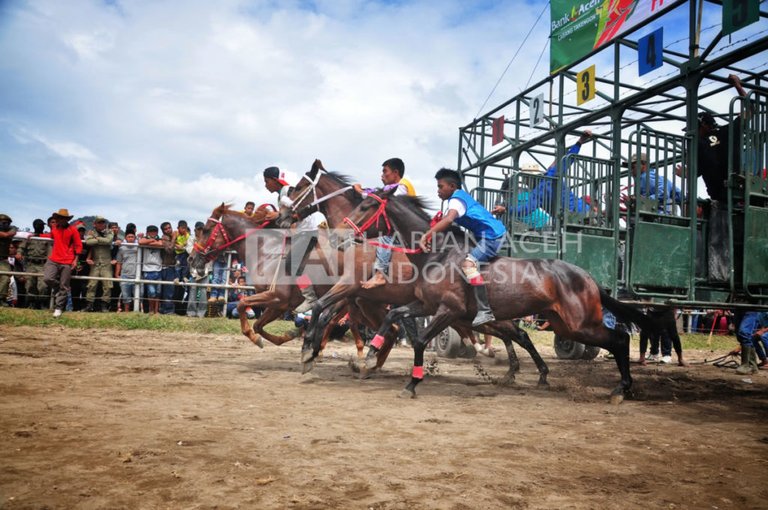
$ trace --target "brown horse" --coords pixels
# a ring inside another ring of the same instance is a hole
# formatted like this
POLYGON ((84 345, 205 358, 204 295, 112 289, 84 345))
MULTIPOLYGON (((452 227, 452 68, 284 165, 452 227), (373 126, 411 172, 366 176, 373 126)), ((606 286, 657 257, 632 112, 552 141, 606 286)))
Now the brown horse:
MULTIPOLYGON (((211 260, 224 250, 236 250, 240 261, 246 261, 246 242, 248 237, 258 230, 272 227, 271 219, 276 215, 265 208, 258 209, 253 216, 248 216, 241 212, 231 210, 228 205, 222 203, 219 207, 215 208, 205 225, 200 239, 196 240, 195 249, 189 259, 190 266, 202 272, 207 261, 211 260)), ((265 326, 299 305, 304 298, 296 285, 276 285, 264 284, 262 280, 255 285, 257 293, 238 302, 238 311, 240 316, 241 332, 256 345, 263 348, 263 338, 276 345, 281 345, 295 338, 294 334, 274 335, 264 330, 265 326), (245 311, 246 307, 264 307, 262 315, 250 327, 245 311)), ((279 269, 281 262, 280 257, 269 256, 280 252, 282 237, 276 231, 272 245, 257 244, 260 250, 257 254, 255 271, 257 275, 272 275, 279 269)), ((359 332, 358 325, 359 319, 351 314, 350 329, 357 345, 358 357, 362 356, 364 342, 359 332)), ((323 347, 327 341, 329 333, 335 323, 348 312, 341 306, 335 309, 333 323, 325 332, 323 339, 323 347)), ((318 288, 319 293, 330 287, 318 288)))
MULTIPOLYGON (((612 298, 598 286, 590 275, 577 266, 555 259, 517 259, 499 256, 482 269, 494 315, 499 320, 538 314, 549 321, 555 333, 569 339, 604 348, 614 355, 621 377, 621 383, 612 393, 612 401, 617 404, 629 393, 632 382, 629 370, 629 336, 624 329, 610 329, 603 324, 603 306, 621 319, 652 330, 657 329, 651 319, 632 307, 612 298)), ((408 255, 417 273, 416 300, 389 313, 381 328, 385 328, 398 317, 435 315, 414 346, 414 365, 411 379, 402 395, 415 397, 415 388, 423 378, 423 353, 428 342, 445 328, 458 321, 471 321, 476 312, 476 303, 464 280, 461 268, 464 251, 455 248, 456 244, 465 242, 460 233, 453 233, 451 247, 444 252, 416 253, 408 255)), ((360 233, 370 236, 383 234, 388 224, 403 240, 416 240, 430 228, 430 220, 420 199, 383 193, 379 196, 370 195, 348 217, 349 223, 360 233)), ((375 347, 371 347, 370 353, 375 353, 375 347)))
MULTIPOLYGON (((404 253, 397 251, 392 255, 392 272, 400 276, 383 286, 370 289, 363 289, 361 282, 371 277, 375 251, 365 245, 352 246, 354 266, 345 268, 336 285, 315 304, 310 324, 305 335, 302 360, 307 364, 319 353, 321 344, 320 332, 324 331, 331 318, 331 310, 336 303, 345 299, 353 299, 372 329, 380 328, 386 313, 385 305, 403 305, 416 300, 416 288, 412 264, 404 253)), ((289 196, 293 202, 292 207, 282 207, 278 221, 284 226, 318 209, 324 214, 332 227, 342 227, 345 216, 363 199, 351 189, 347 178, 325 170, 319 160, 315 160, 311 170, 305 174, 289 196)), ((503 340, 508 354, 509 370, 505 377, 505 382, 513 382, 519 363, 512 342, 516 342, 528 351, 540 372, 539 384, 545 385, 548 368, 526 333, 518 328, 515 322, 510 320, 482 326, 477 331, 494 335, 503 340)), ((379 347, 378 356, 371 356, 366 361, 366 366, 370 368, 383 365, 382 356, 389 352, 394 341, 394 336, 389 327, 379 329, 380 338, 373 340, 379 347)), ((468 338, 472 329, 470 322, 458 322, 452 325, 463 338, 468 338)))

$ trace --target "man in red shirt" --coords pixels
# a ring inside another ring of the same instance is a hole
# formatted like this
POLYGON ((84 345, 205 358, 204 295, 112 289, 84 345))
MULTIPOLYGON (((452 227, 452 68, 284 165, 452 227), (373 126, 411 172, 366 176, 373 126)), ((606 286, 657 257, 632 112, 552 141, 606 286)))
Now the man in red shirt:
POLYGON ((53 239, 53 248, 45 264, 43 272, 45 282, 52 290, 55 296, 55 303, 53 317, 56 318, 60 317, 66 305, 68 294, 70 290, 71 273, 77 263, 77 257, 84 249, 77 229, 68 223, 73 217, 67 209, 61 209, 52 215, 56 223, 50 232, 53 239))

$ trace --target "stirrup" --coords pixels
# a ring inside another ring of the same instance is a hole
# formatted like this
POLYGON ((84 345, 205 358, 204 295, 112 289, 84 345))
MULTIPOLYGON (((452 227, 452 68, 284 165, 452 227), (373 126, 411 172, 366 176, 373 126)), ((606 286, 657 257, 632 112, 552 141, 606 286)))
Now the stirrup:
POLYGON ((311 310, 314 304, 317 300, 317 299, 312 300, 306 299, 294 310, 297 313, 305 313, 310 310, 311 310))
POLYGON ((496 320, 492 312, 488 311, 482 311, 477 314, 472 323, 472 327, 476 327, 486 323, 491 322, 496 320))

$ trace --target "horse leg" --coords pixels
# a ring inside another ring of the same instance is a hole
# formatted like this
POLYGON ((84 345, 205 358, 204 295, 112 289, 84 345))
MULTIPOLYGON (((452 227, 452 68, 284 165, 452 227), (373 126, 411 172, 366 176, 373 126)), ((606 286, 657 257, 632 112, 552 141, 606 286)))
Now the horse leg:
POLYGON ((360 333, 359 326, 357 323, 350 325, 350 330, 354 339, 357 353, 358 360, 361 360, 363 357, 363 353, 365 344, 363 339, 360 333))
POLYGON ((262 337, 275 345, 281 345, 295 338, 291 335, 274 335, 267 332, 264 329, 267 325, 282 316, 285 311, 285 308, 272 307, 268 308, 265 308, 260 318, 255 322, 253 327, 256 332, 262 337))
POLYGON ((411 379, 399 396, 403 398, 416 398, 415 388, 423 380, 424 376, 423 366, 424 364, 424 351, 431 340, 455 321, 458 314, 449 310, 448 308, 441 304, 432 320, 422 333, 418 340, 414 346, 414 360, 411 379))
POLYGON ((611 392, 611 403, 617 405, 621 403, 625 397, 631 395, 632 379, 630 373, 629 353, 630 347, 630 340, 627 332, 619 329, 615 330, 609 330, 605 328, 609 333, 611 340, 611 346, 607 348, 614 356, 618 368, 621 375, 621 380, 620 385, 611 392))
POLYGON ((333 307, 333 317, 324 330, 320 345, 320 348, 317 356, 322 359, 324 350, 330 338, 330 335, 333 329, 343 317, 346 313, 345 306, 346 308, 346 303, 340 302, 333 307))
POLYGON ((319 351, 320 343, 322 337, 319 336, 333 316, 327 308, 335 305, 346 298, 347 295, 355 290, 353 285, 345 284, 338 282, 334 287, 315 302, 312 309, 311 318, 309 324, 306 328, 304 346, 302 350, 302 362, 306 363, 312 360, 316 356, 319 351), (309 349, 310 345, 313 347, 311 351, 309 349))
POLYGON ((407 305, 395 308, 391 310, 387 314, 373 339, 371 340, 368 352, 366 356, 366 368, 373 368, 378 367, 378 354, 383 348, 385 341, 385 335, 391 328, 395 321, 402 317, 415 316, 421 316, 425 315, 423 302, 417 300, 412 302, 407 305))
MULTIPOLYGON (((241 333, 249 339, 253 343, 260 348, 264 349, 264 343, 262 337, 256 333, 253 327, 249 324, 247 315, 245 310, 246 306, 242 300, 237 305, 241 330, 241 333)), ((254 322, 254 326, 261 318, 261 317, 254 322)))
POLYGON ((511 322, 507 324, 506 323, 493 323, 498 325, 505 324, 505 326, 502 330, 505 335, 501 338, 504 340, 510 359, 510 370, 507 375, 512 375, 511 381, 514 381, 513 362, 519 367, 519 362, 513 348, 512 340, 525 349, 534 362, 539 372, 539 377, 538 386, 543 387, 548 387, 547 377, 549 370, 547 365, 541 357, 527 333, 519 328, 511 322))

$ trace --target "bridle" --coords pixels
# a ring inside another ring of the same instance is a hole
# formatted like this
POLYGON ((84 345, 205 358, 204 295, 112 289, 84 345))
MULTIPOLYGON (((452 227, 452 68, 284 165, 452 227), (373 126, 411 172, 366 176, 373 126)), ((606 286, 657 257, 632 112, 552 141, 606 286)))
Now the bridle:
POLYGON ((374 199, 380 203, 375 213, 359 228, 356 223, 346 216, 343 218, 343 222, 351 227, 357 236, 363 237, 365 233, 374 223, 378 229, 380 220, 383 218, 387 228, 386 235, 390 235, 392 231, 391 226, 386 211, 386 205, 388 200, 384 199, 373 193, 369 193, 368 197, 374 199))
MULTIPOLYGON (((212 231, 204 245, 197 242, 194 243, 194 251, 198 253, 208 261, 212 260, 216 257, 218 253, 248 237, 256 231, 262 229, 273 220, 268 220, 263 222, 254 228, 246 229, 245 233, 231 240, 229 235, 221 220, 210 216, 207 221, 215 223, 212 231), (217 246, 213 246, 220 234, 225 243, 217 246)), ((264 204, 259 208, 271 207, 274 212, 277 209, 271 204, 264 204)))
MULTIPOLYGON (((388 200, 370 192, 367 196, 374 199, 380 203, 375 213, 359 227, 357 224, 348 217, 344 217, 343 222, 349 226, 354 232, 357 237, 364 237, 365 232, 374 224, 378 227, 381 220, 383 219, 387 229, 384 235, 388 236, 392 234, 392 228, 386 212, 386 207, 388 200)), ((422 248, 407 248, 390 244, 383 243, 375 240, 367 240, 368 243, 374 246, 388 249, 408 254, 414 254, 423 253, 422 248)))
POLYGON ((315 178, 310 178, 307 174, 303 174, 300 180, 306 180, 310 183, 306 188, 302 190, 296 198, 291 201, 290 209, 293 214, 298 214, 299 210, 309 209, 318 205, 323 202, 342 194, 353 188, 351 185, 341 188, 319 198, 317 196, 317 186, 321 177, 328 172, 318 168, 315 178), (299 205, 311 192, 313 201, 309 204, 299 209, 299 205))

